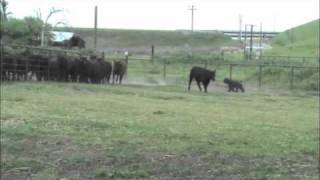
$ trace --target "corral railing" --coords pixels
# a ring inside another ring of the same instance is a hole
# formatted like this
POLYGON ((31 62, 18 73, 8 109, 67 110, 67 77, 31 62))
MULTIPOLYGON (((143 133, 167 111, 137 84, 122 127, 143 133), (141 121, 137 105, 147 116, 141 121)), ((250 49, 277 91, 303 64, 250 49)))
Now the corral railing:
POLYGON ((134 74, 134 76, 130 76, 129 79, 139 77, 145 79, 150 82, 154 82, 158 80, 161 80, 178 84, 187 82, 190 69, 194 66, 198 66, 209 69, 216 69, 220 80, 227 77, 231 79, 246 81, 250 81, 250 83, 254 83, 256 80, 256 85, 259 89, 265 85, 270 85, 270 77, 272 76, 274 84, 279 83, 291 89, 295 89, 301 79, 306 78, 304 76, 312 74, 316 76, 316 80, 311 79, 315 85, 312 87, 317 88, 317 84, 319 79, 317 72, 319 72, 319 64, 317 63, 308 64, 296 63, 282 63, 254 60, 250 61, 228 62, 210 60, 202 61, 189 61, 187 60, 183 62, 177 61, 172 61, 168 58, 164 58, 160 60, 155 60, 155 64, 153 64, 148 61, 131 60, 129 56, 129 73, 134 74), (288 82, 281 82, 286 80, 288 82))
MULTIPOLYGON (((137 56, 132 55, 128 56, 120 56, 114 57, 106 55, 105 59, 110 61, 115 60, 125 60, 128 64, 128 71, 127 78, 130 80, 141 77, 152 81, 160 80, 178 83, 181 82, 187 82, 189 72, 192 66, 199 66, 210 69, 218 69, 218 76, 222 78, 227 77, 231 79, 244 80, 248 80, 249 76, 254 78, 257 83, 257 87, 261 88, 264 84, 264 80, 266 76, 271 74, 275 76, 280 76, 279 73, 287 73, 287 87, 294 90, 296 82, 300 81, 301 77, 300 76, 302 70, 309 70, 313 72, 319 72, 319 58, 315 57, 299 57, 277 56, 261 56, 265 59, 257 60, 231 62, 227 62, 219 60, 214 60, 196 61, 186 60, 182 62, 176 62, 170 59, 170 57, 163 57, 160 59, 155 58, 151 55, 137 56), (305 61, 311 62, 313 63, 302 63, 305 61), (275 72, 280 70, 284 72, 275 72), (247 76, 243 74, 251 74, 247 76), (291 62, 285 62, 289 60, 291 62)), ((1 61, 1 73, 6 68, 10 71, 16 74, 25 74, 25 78, 30 69, 34 72, 39 72, 45 79, 50 79, 50 70, 46 61, 34 63, 33 64, 27 61, 17 62, 9 62, 1 61)), ((25 48, 31 51, 42 53, 49 57, 57 54, 61 54, 66 56, 79 55, 85 55, 85 53, 74 50, 66 50, 29 46, 15 44, 3 45, 0 47, 9 46, 13 48, 25 48)), ((319 81, 319 76, 315 78, 319 81)))
POLYGON ((303 56, 260 56, 258 61, 261 61, 266 63, 275 64, 298 64, 302 65, 307 64, 319 64, 319 57, 303 56))

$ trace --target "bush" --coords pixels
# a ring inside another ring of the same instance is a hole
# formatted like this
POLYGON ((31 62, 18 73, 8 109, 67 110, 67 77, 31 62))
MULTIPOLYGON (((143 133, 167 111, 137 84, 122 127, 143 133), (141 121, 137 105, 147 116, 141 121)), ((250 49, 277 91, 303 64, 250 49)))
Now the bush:
MULTIPOLYGON (((4 21, 1 25, 2 30, 3 34, 3 41, 9 43, 17 43, 24 44, 39 45, 40 43, 40 39, 42 24, 43 23, 41 19, 33 17, 26 17, 23 19, 10 18, 6 21, 4 21)), ((50 34, 47 31, 46 35, 50 34)))

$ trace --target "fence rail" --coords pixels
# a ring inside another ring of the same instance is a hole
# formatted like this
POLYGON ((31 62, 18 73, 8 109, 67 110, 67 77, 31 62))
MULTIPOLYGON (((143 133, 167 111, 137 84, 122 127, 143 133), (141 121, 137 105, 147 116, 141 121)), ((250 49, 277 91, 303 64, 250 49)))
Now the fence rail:
MULTIPOLYGON (((228 74, 230 79, 234 78, 233 77, 234 73, 236 67, 249 67, 256 68, 257 72, 258 86, 262 87, 263 69, 267 67, 276 68, 284 68, 289 70, 290 82, 290 88, 293 89, 294 87, 294 80, 296 69, 302 69, 319 70, 319 64, 307 65, 302 65, 298 63, 294 64, 288 64, 270 63, 270 61, 256 61, 256 60, 237 62, 210 61, 191 61, 187 60, 182 63, 176 63, 176 67, 182 64, 189 65, 197 64, 207 69, 210 66, 223 66, 227 68, 228 74)), ((164 80, 171 77, 170 70, 170 66, 174 64, 172 61, 168 61, 167 58, 163 58, 160 60, 155 59, 151 56, 134 56, 112 57, 110 56, 105 58, 108 60, 124 60, 128 62, 128 66, 130 70, 130 64, 134 62, 142 62, 149 63, 155 65, 155 66, 160 65, 160 69, 159 70, 164 80)), ((12 72, 21 73, 25 72, 26 75, 33 68, 33 72, 37 72, 46 73, 49 79, 51 73, 49 68, 48 63, 44 64, 40 63, 32 64, 26 61, 22 62, 13 61, 8 63, 8 62, 1 61, 1 70, 6 67, 6 70, 12 72)), ((30 46, 14 44, 6 44, 8 45, 0 44, 3 46, 7 46, 19 48, 27 48, 33 50, 37 50, 46 51, 50 57, 54 52, 63 53, 66 55, 71 53, 80 55, 81 53, 79 51, 71 50, 63 50, 48 48, 30 46)), ((289 57, 292 59, 299 59, 299 58, 320 60, 316 57, 289 57)), ((288 58, 288 56, 261 56, 264 58, 288 58)), ((140 68, 146 68, 141 66, 140 68)), ((186 72, 182 72, 185 74, 186 72)))

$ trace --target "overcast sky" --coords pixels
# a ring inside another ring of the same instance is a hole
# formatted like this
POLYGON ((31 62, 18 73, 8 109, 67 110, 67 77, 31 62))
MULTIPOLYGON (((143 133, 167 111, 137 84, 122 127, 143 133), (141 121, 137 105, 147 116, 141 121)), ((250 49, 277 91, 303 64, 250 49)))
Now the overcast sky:
POLYGON ((194 13, 194 30, 207 30, 224 29, 235 30, 239 29, 239 13, 242 17, 243 24, 253 24, 257 25, 256 29, 258 30, 261 22, 264 30, 274 31, 282 31, 290 28, 319 18, 319 0, 7 0, 9 3, 9 9, 13 14, 14 17, 21 18, 25 16, 36 16, 35 10, 40 8, 43 15, 46 15, 51 7, 61 9, 65 9, 63 13, 57 14, 51 18, 49 22, 53 24, 58 21, 63 20, 73 27, 93 27, 94 23, 94 6, 98 5, 98 28, 105 28, 130 29, 159 29, 163 30, 190 29, 191 19, 191 11, 187 9, 194 5, 196 9, 194 13))

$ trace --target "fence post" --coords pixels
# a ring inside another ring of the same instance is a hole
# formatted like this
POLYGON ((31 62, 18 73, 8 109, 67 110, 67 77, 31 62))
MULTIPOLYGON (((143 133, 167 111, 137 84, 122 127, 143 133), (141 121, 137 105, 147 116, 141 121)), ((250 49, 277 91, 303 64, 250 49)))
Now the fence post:
POLYGON ((25 63, 26 67, 25 72, 25 78, 26 82, 28 79, 29 65, 29 58, 28 58, 24 61, 27 61, 25 63))
POLYGON ((129 53, 127 50, 125 53, 125 58, 126 70, 125 71, 126 77, 128 80, 128 59, 129 53))
POLYGON ((262 82, 262 65, 259 65, 259 88, 261 88, 262 82))
POLYGON ((166 59, 164 59, 163 64, 164 62, 163 71, 163 77, 165 81, 166 79, 166 59))
POLYGON ((231 63, 229 66, 229 79, 232 79, 232 73, 233 65, 231 63))
POLYGON ((151 60, 153 64, 154 62, 154 45, 152 45, 151 48, 151 60))
POLYGON ((291 67, 291 72, 290 85, 290 89, 293 89, 294 81, 294 67, 291 67))
MULTIPOLYGON (((50 70, 49 63, 48 61, 47 70, 47 81, 51 80, 50 79, 50 70)), ((52 50, 49 50, 49 58, 52 58, 52 50)))

